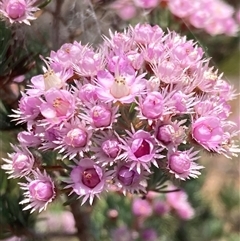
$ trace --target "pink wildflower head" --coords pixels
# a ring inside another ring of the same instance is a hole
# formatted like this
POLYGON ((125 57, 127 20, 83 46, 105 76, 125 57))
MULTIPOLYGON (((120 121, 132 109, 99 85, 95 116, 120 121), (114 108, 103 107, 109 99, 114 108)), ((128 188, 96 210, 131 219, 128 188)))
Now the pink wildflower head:
POLYGON ((136 166, 137 168, 137 172, 140 173, 141 171, 141 166, 149 172, 150 172, 150 166, 152 162, 155 166, 158 166, 156 160, 156 158, 162 158, 163 156, 157 153, 162 152, 162 148, 157 148, 157 146, 154 137, 148 132, 141 130, 136 131, 136 133, 133 129, 133 134, 127 131, 127 132, 129 136, 125 139, 127 140, 121 139, 123 145, 121 145, 122 149, 125 151, 122 155, 121 153, 121 158, 125 159, 129 162, 131 162, 131 165, 130 169, 131 169, 136 166))
POLYGON ((67 188, 71 187, 73 189, 71 193, 75 192, 79 197, 83 197, 82 204, 83 204, 89 199, 90 205, 91 203, 92 205, 95 194, 99 198, 99 194, 103 192, 105 190, 106 186, 106 182, 108 178, 108 173, 105 173, 104 169, 96 164, 92 159, 86 158, 84 158, 79 161, 77 166, 73 167, 73 168, 70 174, 70 179, 66 181, 67 183, 68 181, 69 185, 65 187, 67 188))
POLYGON ((114 177, 115 185, 117 185, 122 190, 125 195, 126 195, 126 192, 135 193, 133 192, 138 192, 140 191, 145 192, 144 181, 145 179, 146 181, 146 172, 143 171, 140 173, 137 172, 136 167, 130 169, 130 164, 128 163, 124 163, 124 162, 120 164, 115 168, 115 179, 114 177))
POLYGON ((150 216, 151 216, 153 209, 152 211, 152 207, 150 203, 146 200, 139 198, 134 198, 132 205, 132 211, 135 216, 138 216, 146 218, 150 216))
POLYGON ((167 202, 159 199, 158 199, 154 201, 153 208, 155 214, 156 212, 156 214, 161 216, 167 214, 170 210, 170 208, 167 202))
MULTIPOLYGON (((24 146, 31 147, 37 147, 41 144, 42 140, 41 139, 36 132, 34 134, 34 131, 21 131, 23 132, 19 132, 17 136, 18 141, 24 146)), ((37 131, 43 131, 43 129, 42 127, 40 127, 36 129, 40 129, 37 131)))
POLYGON ((214 116, 208 116, 204 117, 199 118, 193 123, 192 128, 192 136, 194 140, 205 148, 205 149, 210 150, 217 152, 219 151, 219 147, 221 144, 223 140, 224 132, 222 126, 222 124, 219 118, 214 116))
POLYGON ((177 178, 183 180, 189 179, 190 177, 195 178, 197 178, 201 173, 198 171, 203 168, 203 167, 194 162, 196 160, 200 158, 196 155, 200 152, 196 151, 192 152, 194 148, 192 148, 186 151, 169 151, 168 154, 167 158, 168 162, 167 168, 168 168, 170 173, 174 174, 175 178, 177 178))
POLYGON ((120 115, 118 113, 117 115, 118 107, 114 106, 110 103, 104 104, 106 103, 91 103, 93 104, 88 104, 85 108, 81 108, 84 113, 80 113, 79 115, 81 119, 85 120, 87 124, 91 125, 91 127, 95 130, 101 129, 102 130, 106 128, 112 128, 112 124, 117 121, 117 117, 120 115))
POLYGON ((89 151, 89 147, 91 143, 90 139, 92 134, 91 130, 87 127, 83 121, 81 121, 77 118, 73 119, 69 122, 65 123, 65 125, 61 127, 60 135, 59 135, 57 140, 53 142, 58 145, 54 148, 60 152, 58 153, 64 153, 63 158, 69 157, 69 159, 72 159, 78 155, 83 156, 83 152, 88 151, 89 151))
POLYGON ((0 166, 7 172, 5 173, 10 174, 9 178, 15 178, 22 177, 27 175, 32 171, 35 161, 35 160, 31 152, 26 147, 22 146, 21 147, 15 146, 12 145, 12 147, 15 151, 16 152, 9 154, 8 152, 8 160, 7 158, 3 158, 3 160, 7 163, 0 166))
POLYGON ((187 128, 182 125, 186 122, 186 120, 182 120, 178 122, 177 120, 173 122, 171 121, 159 122, 156 124, 155 133, 156 138, 160 143, 161 144, 165 146, 174 145, 172 146, 177 146, 182 143, 184 143, 185 137, 185 129, 187 128))
POLYGON ((161 117, 163 113, 164 109, 164 104, 163 97, 161 94, 161 93, 154 91, 155 92, 150 92, 143 101, 140 107, 143 116, 144 116, 149 119, 156 119, 161 117))
POLYGON ((24 194, 25 198, 24 200, 20 202, 20 204, 24 204, 29 203, 23 210, 31 209, 31 212, 38 210, 40 212, 44 210, 46 210, 47 206, 50 202, 52 202, 56 195, 54 182, 51 179, 49 175, 48 176, 45 170, 43 174, 38 170, 34 171, 32 171, 33 175, 33 179, 26 177, 28 183, 19 183, 22 189, 25 190, 24 194))
POLYGON ((34 6, 35 0, 2 0, 2 2, 0 4, 0 13, 2 13, 4 17, 5 17, 9 20, 11 24, 16 22, 20 23, 24 23, 30 25, 30 24, 29 20, 33 20, 37 18, 32 14, 38 10, 38 8, 34 6))
POLYGON ((13 116, 15 120, 18 120, 18 123, 22 123, 35 120, 39 115, 40 114, 40 110, 39 108, 42 102, 40 98, 37 96, 30 96, 23 94, 23 95, 19 102, 18 110, 14 110, 12 111, 16 114, 11 115, 12 118, 13 116))
POLYGON ((117 62, 114 75, 110 73, 110 72, 106 70, 98 72, 97 77, 96 83, 98 86, 97 91, 98 97, 101 101, 110 102, 110 101, 114 102, 129 103, 133 102, 136 96, 144 93, 145 85, 145 79, 143 79, 145 73, 137 76, 137 73, 134 73, 132 69, 130 72, 126 72, 126 70, 122 68, 123 69, 118 69, 119 67, 117 62))
POLYGON ((92 140, 95 145, 91 147, 91 151, 93 151, 96 158, 96 163, 100 163, 104 166, 109 164, 110 165, 111 165, 117 160, 120 153, 121 152, 120 143, 117 136, 111 131, 110 130, 108 131, 102 131, 98 134, 94 135, 93 139, 92 140))
POLYGON ((43 122, 45 124, 50 124, 50 125, 54 124, 58 124, 63 121, 68 119, 74 114, 75 106, 75 101, 73 96, 69 91, 65 90, 63 90, 49 89, 45 94, 45 102, 44 102, 40 105, 40 109, 41 113, 45 119, 43 122))
POLYGON ((81 86, 78 86, 78 97, 83 103, 88 102, 86 103, 90 102, 94 102, 98 100, 97 99, 96 86, 89 83, 85 84, 81 86))

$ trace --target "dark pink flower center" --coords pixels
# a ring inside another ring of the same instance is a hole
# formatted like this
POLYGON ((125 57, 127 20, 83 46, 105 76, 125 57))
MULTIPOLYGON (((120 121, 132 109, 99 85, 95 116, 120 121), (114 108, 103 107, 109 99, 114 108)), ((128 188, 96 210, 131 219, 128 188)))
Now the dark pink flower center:
POLYGON ((100 183, 100 179, 99 176, 96 171, 95 168, 89 168, 84 171, 83 170, 82 179, 83 184, 90 188, 93 188, 100 183))
POLYGON ((134 155, 137 157, 135 158, 139 158, 143 156, 151 154, 150 153, 150 145, 146 140, 142 140, 142 142, 140 146, 138 148, 134 153, 134 155))

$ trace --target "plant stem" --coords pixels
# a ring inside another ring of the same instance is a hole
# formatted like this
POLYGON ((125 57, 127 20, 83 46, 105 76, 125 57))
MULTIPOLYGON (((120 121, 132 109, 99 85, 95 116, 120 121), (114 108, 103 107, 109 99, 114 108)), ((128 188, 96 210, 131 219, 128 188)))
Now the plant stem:
POLYGON ((81 206, 80 201, 81 200, 76 200, 70 204, 71 210, 75 220, 75 225, 77 229, 77 233, 76 235, 80 241, 89 241, 93 240, 93 238, 91 234, 89 229, 90 219, 91 207, 86 204, 84 205, 86 206, 81 206))

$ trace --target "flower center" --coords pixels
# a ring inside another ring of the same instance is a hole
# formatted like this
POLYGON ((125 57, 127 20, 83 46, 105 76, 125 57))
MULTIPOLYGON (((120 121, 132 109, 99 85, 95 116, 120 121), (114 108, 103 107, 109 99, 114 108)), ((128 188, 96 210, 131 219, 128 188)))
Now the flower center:
POLYGON ((135 157, 138 158, 143 157, 141 156, 149 155, 150 153, 150 144, 145 140, 137 139, 133 141, 133 145, 137 145, 136 144, 139 145, 138 147, 134 153, 135 157), (139 143, 139 141, 141 141, 140 146, 139 143))
POLYGON ((113 84, 110 89, 110 93, 114 96, 113 97, 117 98, 121 98, 129 95, 130 93, 130 88, 126 85, 126 81, 125 78, 120 76, 121 77, 116 78, 113 84))
POLYGON ((63 116, 66 115, 67 112, 69 108, 69 102, 65 101, 59 97, 57 98, 53 101, 53 106, 55 109, 55 110, 59 116, 63 116))
POLYGON ((95 168, 89 168, 85 170, 82 175, 82 180, 83 184, 90 188, 94 188, 96 186, 100 183, 100 179, 99 176, 96 171, 95 168))
POLYGON ((62 86, 62 82, 61 80, 55 73, 52 69, 50 69, 45 73, 43 74, 44 80, 45 90, 48 90, 53 87, 57 88, 61 88, 62 86))

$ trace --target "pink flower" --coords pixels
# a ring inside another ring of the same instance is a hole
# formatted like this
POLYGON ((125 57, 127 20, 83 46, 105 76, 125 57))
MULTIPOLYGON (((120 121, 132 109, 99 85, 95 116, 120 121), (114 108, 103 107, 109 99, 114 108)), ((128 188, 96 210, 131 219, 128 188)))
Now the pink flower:
POLYGON ((24 94, 23 95, 19 102, 18 110, 14 110, 12 111, 16 114, 12 114, 11 117, 18 121, 17 123, 22 123, 35 120, 39 115, 40 113, 40 108, 39 108, 42 102, 39 96, 28 96, 24 94))
POLYGON ((112 124, 117 121, 117 116, 118 118, 119 114, 117 114, 118 108, 117 106, 113 106, 111 103, 107 103, 107 104, 99 102, 100 103, 92 103, 86 104, 86 108, 82 108, 83 113, 80 113, 79 116, 81 119, 85 120, 87 124, 91 125, 92 129, 96 130, 99 129, 103 130, 104 129, 108 128, 112 128, 112 124))
POLYGON ((141 236, 142 240, 151 241, 157 241, 158 239, 158 235, 156 231, 152 228, 146 228, 148 229, 144 229, 141 233, 141 236))
POLYGON ((177 146, 182 143, 184 143, 185 138, 186 136, 185 132, 186 126, 183 126, 184 123, 186 123, 186 120, 182 120, 178 122, 177 120, 173 122, 171 121, 166 121, 160 122, 162 121, 157 122, 155 129, 155 134, 157 141, 161 142, 159 143, 165 146, 171 146, 169 145, 177 146))
POLYGON ((14 153, 8 154, 9 159, 5 158, 3 158, 3 161, 7 162, 1 166, 6 172, 8 174, 10 174, 9 178, 15 178, 22 177, 27 175, 32 171, 35 161, 35 160, 31 152, 26 147, 22 146, 16 146, 12 145, 12 147, 15 151, 14 153))
POLYGON ((156 119, 161 117, 163 113, 164 109, 164 105, 163 98, 161 94, 161 93, 154 91, 155 92, 150 92, 143 101, 140 107, 143 115, 144 116, 149 119, 156 119))
POLYGON ((46 124, 58 124, 64 120, 68 119, 72 116, 74 112, 75 106, 74 98, 70 92, 66 90, 62 90, 50 89, 45 93, 44 98, 45 96, 45 102, 40 105, 40 110, 42 115, 46 118, 46 119, 42 121, 46 124))
POLYGON ((121 151, 120 142, 117 136, 111 131, 102 131, 98 134, 94 135, 93 139, 92 140, 95 145, 92 146, 90 150, 94 152, 95 159, 96 157, 96 162, 99 163, 104 166, 109 164, 110 165, 111 165, 117 160, 119 155, 121 151))
POLYGON ((70 194, 74 192, 81 197, 83 197, 82 204, 83 205, 89 198, 89 203, 92 204, 95 195, 99 198, 99 194, 106 190, 106 180, 109 179, 109 174, 111 173, 105 173, 104 169, 96 164, 92 159, 88 158, 83 158, 77 163, 78 165, 74 167, 73 168, 70 174, 70 179, 65 181, 70 184, 66 186, 66 188, 70 188, 70 186, 73 190, 70 194))
POLYGON ((133 3, 128 0, 116 0, 110 5, 110 9, 113 9, 120 18, 124 20, 129 20, 136 16, 136 12, 137 14, 136 8, 133 3))
POLYGON ((190 149, 185 151, 169 151, 167 156, 168 162, 167 168, 168 168, 170 173, 174 174, 175 178, 180 178, 178 179, 185 180, 191 178, 189 177, 196 178, 201 174, 199 170, 203 168, 203 167, 194 162, 196 160, 200 157, 196 156, 199 152, 198 151, 192 152, 193 148, 190 149))
POLYGON ((159 154, 158 153, 163 150, 162 149, 157 147, 154 137, 148 132, 142 130, 138 130, 136 133, 133 129, 133 134, 128 131, 125 132, 127 132, 129 136, 125 139, 120 138, 122 143, 124 144, 120 145, 125 152, 118 157, 121 158, 128 160, 126 161, 131 163, 130 171, 131 170, 136 166, 137 168, 137 172, 141 174, 141 166, 149 172, 150 172, 150 164, 152 163, 156 166, 158 167, 156 160, 156 158, 162 158, 163 156, 159 154))
POLYGON ((83 156, 83 152, 88 151, 91 144, 90 137, 91 139, 92 133, 90 129, 90 128, 86 126, 84 122, 77 118, 76 119, 72 119, 71 121, 64 124, 61 129, 58 137, 57 140, 53 141, 54 144, 56 144, 55 150, 59 151, 58 152, 63 154, 63 158, 69 157, 69 159, 72 159, 78 155, 83 156))
POLYGON ((145 188, 142 182, 146 179, 146 172, 142 171, 141 173, 138 173, 136 167, 130 169, 130 164, 128 163, 123 163, 117 165, 116 169, 115 167, 114 177, 115 185, 119 187, 122 191, 125 196, 126 194, 126 192, 134 193, 135 192, 141 192, 139 191, 145 192, 145 188))
POLYGON ((35 12, 40 9, 34 6, 34 2, 35 4, 36 0, 2 0, 2 2, 0 4, 0 13, 2 13, 4 17, 5 17, 9 20, 11 24, 16 22, 20 23, 24 23, 28 25, 30 25, 30 24, 29 20, 33 20, 37 18, 32 14, 35 12))
POLYGON ((154 213, 161 216, 164 215, 170 211, 170 207, 169 207, 168 203, 164 202, 166 201, 159 200, 155 200, 157 201, 154 201, 153 207, 154 213))
POLYGON ((156 6, 159 4, 159 0, 133 0, 136 6, 140 8, 144 8, 146 9, 158 7, 156 6))
POLYGON ((22 189, 25 190, 24 194, 25 198, 24 200, 20 202, 20 204, 24 204, 29 203, 23 210, 31 209, 31 212, 38 210, 40 212, 44 210, 46 210, 47 206, 50 202, 52 202, 56 195, 55 190, 55 186, 49 175, 48 176, 45 170, 43 174, 38 170, 32 172, 34 176, 34 179, 33 179, 26 177, 28 183, 19 183, 22 189))
POLYGON ((153 209, 152 211, 152 206, 150 204, 147 200, 144 200, 140 198, 136 198, 133 200, 132 207, 132 211, 135 216, 138 216, 146 218, 150 216, 151 216, 153 209))
POLYGON ((192 128, 192 135, 193 139, 205 148, 205 149, 214 151, 218 152, 219 147, 223 141, 223 137, 224 133, 221 122, 219 118, 214 116, 208 116, 204 117, 199 118, 193 123, 192 128))
POLYGON ((123 69, 118 70, 118 64, 116 64, 116 69, 114 75, 113 75, 108 71, 107 70, 98 72, 97 77, 96 84, 98 85, 97 92, 98 96, 101 101, 110 102, 110 101, 114 102, 129 103, 133 102, 135 97, 140 95, 144 93, 145 85, 145 81, 143 78, 146 74, 142 74, 138 76, 137 77, 137 73, 128 73, 123 69))

